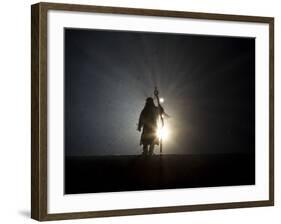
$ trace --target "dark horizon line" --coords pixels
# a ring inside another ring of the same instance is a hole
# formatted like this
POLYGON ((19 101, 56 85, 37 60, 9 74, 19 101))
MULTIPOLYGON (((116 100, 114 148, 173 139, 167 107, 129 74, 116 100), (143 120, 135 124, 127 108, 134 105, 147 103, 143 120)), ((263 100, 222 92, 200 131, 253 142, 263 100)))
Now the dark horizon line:
MULTIPOLYGON (((158 154, 158 153, 151 156, 147 156, 147 157, 164 156, 204 156, 221 155, 244 155, 246 154, 251 155, 256 153, 254 152, 229 152, 223 153, 219 152, 221 153, 189 153, 191 154, 185 153, 176 153, 178 154, 168 153, 158 154)), ((122 154, 116 155, 118 154, 108 155, 70 155, 66 155, 65 153, 64 157, 128 157, 141 156, 146 157, 141 154, 122 154)))

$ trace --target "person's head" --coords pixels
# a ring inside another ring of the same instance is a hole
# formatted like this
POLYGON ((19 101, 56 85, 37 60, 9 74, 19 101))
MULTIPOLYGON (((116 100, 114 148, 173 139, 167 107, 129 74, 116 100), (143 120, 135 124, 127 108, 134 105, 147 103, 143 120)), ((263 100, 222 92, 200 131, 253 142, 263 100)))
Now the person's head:
POLYGON ((146 107, 155 107, 154 101, 152 97, 148 97, 146 100, 145 108, 146 107))

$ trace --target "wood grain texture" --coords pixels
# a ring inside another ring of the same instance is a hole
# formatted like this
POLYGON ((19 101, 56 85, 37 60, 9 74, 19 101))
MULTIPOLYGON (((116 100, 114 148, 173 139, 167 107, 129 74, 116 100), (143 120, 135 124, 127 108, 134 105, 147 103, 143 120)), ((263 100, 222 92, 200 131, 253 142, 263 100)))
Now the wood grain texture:
POLYGON ((269 167, 269 199, 271 202, 273 206, 274 204, 274 19, 273 17, 269 23, 269 92, 269 117, 269 167))
POLYGON ((75 219, 99 217, 117 216, 147 214, 164 213, 222 209, 249 207, 270 206, 274 205, 274 18, 270 17, 245 16, 235 15, 215 14, 196 12, 168 11, 145 9, 96 6, 68 4, 46 3, 39 3, 31 6, 31 103, 31 217, 39 221, 69 219, 75 219), (270 166, 269 173, 269 200, 261 201, 226 203, 198 205, 178 206, 121 210, 99 211, 80 212, 55 214, 48 214, 47 187, 47 104, 47 14, 48 10, 58 10, 105 13, 138 15, 143 16, 153 16, 202 19, 262 23, 269 24, 269 54, 270 64, 269 68, 270 92, 270 105, 269 109, 270 115, 269 127, 270 131, 269 135, 270 141, 269 145, 270 149, 269 156, 269 162, 270 166))
POLYGON ((31 25, 32 29, 31 34, 32 43, 31 50, 31 106, 31 217, 35 219, 39 219, 39 193, 40 191, 38 187, 39 183, 39 138, 38 134, 39 126, 39 108, 38 104, 39 92, 38 78, 39 78, 38 74, 39 62, 39 42, 38 38, 39 22, 39 14, 38 5, 33 5, 31 11, 31 25))
POLYGON ((31 33, 32 40, 31 49, 31 114, 31 143, 31 196, 31 217, 37 220, 43 220, 47 215, 47 10, 39 4, 37 4, 32 6, 31 11, 31 24, 32 22, 31 33))
POLYGON ((273 18, 271 17, 251 16, 241 15, 219 14, 212 13, 192 12, 178 11, 160 10, 150 9, 132 8, 116 7, 100 6, 86 5, 72 4, 52 3, 42 2, 44 3, 39 3, 41 7, 43 7, 48 10, 63 10, 67 11, 90 12, 107 13, 120 14, 124 14, 137 15, 170 17, 187 18, 203 19, 214 20, 221 20, 234 21, 249 22, 270 23, 273 18))

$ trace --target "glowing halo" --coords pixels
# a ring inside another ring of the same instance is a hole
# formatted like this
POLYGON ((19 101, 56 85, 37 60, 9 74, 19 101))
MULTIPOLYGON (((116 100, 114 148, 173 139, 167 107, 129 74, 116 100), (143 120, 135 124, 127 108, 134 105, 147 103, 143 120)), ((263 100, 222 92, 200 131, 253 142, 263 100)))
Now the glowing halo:
POLYGON ((165 125, 164 127, 158 126, 157 131, 157 137, 160 139, 166 140, 167 139, 169 135, 169 131, 167 127, 165 125))

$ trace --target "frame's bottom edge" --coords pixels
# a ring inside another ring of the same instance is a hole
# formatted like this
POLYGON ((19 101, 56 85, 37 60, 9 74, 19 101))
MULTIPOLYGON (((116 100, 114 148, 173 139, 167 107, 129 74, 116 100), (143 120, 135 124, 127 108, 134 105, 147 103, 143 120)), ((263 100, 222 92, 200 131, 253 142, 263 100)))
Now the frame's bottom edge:
POLYGON ((49 221, 60 220, 75 219, 94 218, 105 217, 124 216, 141 215, 150 214, 173 213, 195 211, 217 210, 222 209, 244 208, 259 207, 274 206, 274 200, 265 200, 263 201, 253 201, 241 202, 227 203, 209 204, 199 205, 177 206, 161 207, 149 208, 127 209, 118 210, 98 211, 77 212, 71 213, 57 213, 47 214, 39 219, 35 220, 42 221, 49 221))

